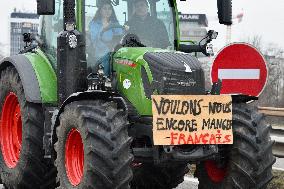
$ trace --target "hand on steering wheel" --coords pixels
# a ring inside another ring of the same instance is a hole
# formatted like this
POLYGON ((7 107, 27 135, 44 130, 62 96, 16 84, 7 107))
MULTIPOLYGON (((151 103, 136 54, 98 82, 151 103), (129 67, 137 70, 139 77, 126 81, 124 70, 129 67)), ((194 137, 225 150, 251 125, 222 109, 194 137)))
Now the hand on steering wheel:
POLYGON ((141 43, 141 41, 137 35, 135 34, 127 33, 129 34, 124 35, 121 40, 120 43, 121 46, 124 47, 145 47, 145 45, 141 43))
POLYGON ((111 42, 109 41, 113 40, 114 37, 118 38, 122 38, 122 37, 124 34, 125 30, 124 26, 122 26, 118 24, 112 24, 108 26, 109 27, 104 28, 100 34, 100 40, 106 43, 111 42), (112 39, 108 40, 105 40, 103 37, 103 36, 105 33, 106 32, 111 30, 115 30, 113 29, 121 29, 121 32, 119 32, 113 31, 112 35, 112 39))

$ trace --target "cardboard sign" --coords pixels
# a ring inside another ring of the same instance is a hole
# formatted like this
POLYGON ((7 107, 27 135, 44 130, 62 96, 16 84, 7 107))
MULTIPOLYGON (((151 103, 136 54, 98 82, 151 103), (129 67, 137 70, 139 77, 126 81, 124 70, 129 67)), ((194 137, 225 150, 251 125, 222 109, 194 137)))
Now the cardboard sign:
POLYGON ((232 121, 232 98, 228 95, 152 95, 153 128, 154 145, 172 145, 195 144, 233 144, 232 121))

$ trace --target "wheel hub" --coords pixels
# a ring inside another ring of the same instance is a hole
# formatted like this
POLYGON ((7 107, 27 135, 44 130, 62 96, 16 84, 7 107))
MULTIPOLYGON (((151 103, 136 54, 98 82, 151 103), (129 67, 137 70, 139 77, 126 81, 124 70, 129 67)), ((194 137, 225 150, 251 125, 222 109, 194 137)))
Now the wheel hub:
POLYGON ((226 176, 227 172, 227 170, 226 166, 222 167, 218 167, 217 164, 217 162, 212 160, 209 160, 205 161, 205 168, 209 177, 213 182, 218 183, 222 182, 226 176))
POLYGON ((75 186, 79 185, 83 177, 84 165, 84 152, 82 139, 80 134, 78 130, 76 129, 72 129, 69 133, 66 141, 65 152, 65 165, 68 178, 70 182, 73 186, 75 186))
POLYGON ((21 112, 20 105, 18 101, 18 99, 15 93, 11 92, 6 96, 2 109, 2 113, 1 118, 0 128, 1 148, 3 157, 6 164, 9 168, 13 168, 16 167, 20 157, 20 153, 22 144, 22 127, 21 112))

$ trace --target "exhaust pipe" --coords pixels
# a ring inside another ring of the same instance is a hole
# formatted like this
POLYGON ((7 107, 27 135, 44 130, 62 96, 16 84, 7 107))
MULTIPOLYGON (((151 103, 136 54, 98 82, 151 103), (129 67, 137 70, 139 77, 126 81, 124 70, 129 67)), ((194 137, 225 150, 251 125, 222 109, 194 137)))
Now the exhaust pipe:
POLYGON ((57 73, 58 105, 61 106, 66 99, 72 94, 78 92, 87 91, 87 66, 85 48, 85 40, 83 34, 76 29, 75 8, 75 0, 64 0, 63 5, 64 11, 64 31, 60 32, 57 40, 57 73))

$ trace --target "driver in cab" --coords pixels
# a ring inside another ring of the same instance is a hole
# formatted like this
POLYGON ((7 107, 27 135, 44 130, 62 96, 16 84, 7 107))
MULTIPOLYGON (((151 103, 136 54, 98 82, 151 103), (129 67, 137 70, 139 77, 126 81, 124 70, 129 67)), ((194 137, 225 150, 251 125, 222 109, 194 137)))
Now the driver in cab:
POLYGON ((111 26, 118 25, 119 25, 114 9, 111 3, 112 2, 108 0, 104 0, 98 7, 98 9, 94 17, 90 23, 89 25, 90 31, 90 36, 92 43, 91 43, 93 47, 94 51, 94 54, 96 65, 102 64, 104 68, 104 73, 108 76, 110 72, 110 54, 108 54, 112 51, 113 45, 113 41, 112 41, 115 36, 118 36, 123 34, 123 29, 121 28, 116 28, 111 26))
POLYGON ((129 21, 125 23, 125 27, 128 32, 131 33, 136 34, 144 45, 150 47, 167 48, 170 44, 167 31, 165 26, 163 22, 155 17, 150 15, 149 10, 149 6, 147 0, 134 0, 134 14, 129 21))

